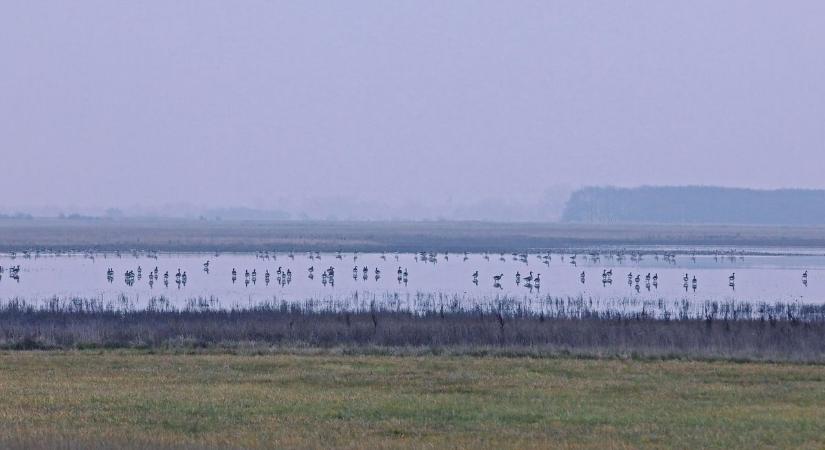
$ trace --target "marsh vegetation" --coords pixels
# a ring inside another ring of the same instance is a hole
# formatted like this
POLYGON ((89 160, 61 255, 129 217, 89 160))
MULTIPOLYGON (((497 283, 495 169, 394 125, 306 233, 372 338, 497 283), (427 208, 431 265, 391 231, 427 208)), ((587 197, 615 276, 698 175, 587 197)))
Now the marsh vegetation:
POLYGON ((0 308, 0 347, 8 349, 163 348, 297 349, 306 348, 339 349, 353 353, 410 354, 496 354, 541 356, 570 355, 601 357, 677 358, 825 362, 825 305, 717 303, 671 305, 660 302, 634 306, 632 298, 595 306, 586 300, 569 298, 552 300, 540 313, 523 307, 519 302, 499 298, 468 309, 454 303, 430 298, 427 309, 414 311, 385 308, 372 303, 354 303, 342 309, 319 308, 310 301, 259 305, 241 309, 221 309, 216 299, 193 300, 182 309, 156 298, 147 308, 137 309, 81 299, 63 301, 56 299, 37 306, 14 300, 0 308))

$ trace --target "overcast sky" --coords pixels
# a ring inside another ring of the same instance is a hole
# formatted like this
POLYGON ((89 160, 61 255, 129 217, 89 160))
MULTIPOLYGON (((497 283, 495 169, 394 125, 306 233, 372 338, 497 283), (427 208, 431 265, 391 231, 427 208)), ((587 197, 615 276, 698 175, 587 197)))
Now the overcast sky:
POLYGON ((767 188, 784 187, 825 188, 825 1, 778 1, 442 1, 36 1, 20 0, 0 3, 0 206, 33 205, 111 206, 180 203, 219 206, 277 207, 280 198, 342 197, 391 204, 468 203, 485 198, 536 202, 549 187, 590 185, 697 184, 767 188))

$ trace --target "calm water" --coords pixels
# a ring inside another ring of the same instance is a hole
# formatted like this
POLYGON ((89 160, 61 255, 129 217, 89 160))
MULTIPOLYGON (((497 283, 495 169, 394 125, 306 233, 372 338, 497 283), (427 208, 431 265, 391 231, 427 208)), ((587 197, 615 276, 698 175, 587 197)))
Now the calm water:
POLYGON ((0 283, 0 300, 19 298, 35 302, 53 297, 68 298, 79 297, 113 301, 124 295, 138 306, 153 297, 166 297, 175 305, 183 305, 189 298, 219 298, 222 306, 245 306, 267 301, 293 301, 309 299, 382 298, 423 294, 441 294, 462 299, 493 298, 504 295, 525 300, 553 297, 582 297, 596 299, 636 298, 646 300, 716 300, 825 303, 825 256, 811 252, 801 256, 746 256, 725 257, 680 255, 671 260, 649 254, 638 260, 601 257, 598 261, 580 253, 571 265, 572 255, 529 254, 525 260, 512 255, 440 254, 434 258, 411 254, 343 254, 320 254, 320 258, 306 254, 261 256, 254 254, 162 254, 155 255, 108 254, 65 256, 44 255, 27 257, 0 254, 0 264, 4 269, 0 283), (335 269, 334 283, 323 284, 323 273, 329 266, 335 269), (186 284, 177 284, 174 276, 179 269, 187 275, 186 284), (602 271, 613 269, 612 283, 603 283, 602 271), (531 272, 542 280, 538 285, 523 281, 531 272), (124 273, 135 270, 134 285, 127 285, 124 273), (399 267, 408 272, 406 283, 396 275, 399 267), (19 281, 11 277, 9 267, 18 266, 19 281), (160 277, 150 284, 150 273, 156 266, 160 277), (647 273, 658 276, 658 284, 645 281, 647 273), (163 284, 163 274, 169 271, 169 286, 163 284), (495 286, 493 276, 503 274, 500 284, 495 286), (802 283, 802 272, 809 272, 807 285, 802 283), (735 286, 729 286, 729 276, 735 272, 735 286), (682 278, 687 272, 690 280, 686 289, 682 278), (106 277, 109 267, 114 273, 111 283, 106 277), (238 271, 236 282, 231 281, 233 267, 238 271), (244 273, 254 271, 257 275, 254 281, 244 273), (291 270, 291 279, 286 283, 285 270, 291 270), (315 267, 313 279, 309 277, 308 267, 315 267), (209 272, 203 271, 203 263, 209 260, 209 272), (474 284, 472 274, 478 270, 478 283, 474 284), (279 282, 277 272, 279 266, 284 274, 279 282), (522 275, 521 283, 516 283, 516 272, 522 275), (633 273, 633 281, 628 283, 628 273, 633 273), (266 270, 270 273, 269 284, 265 278, 266 270), (697 280, 696 290, 692 285, 694 275, 697 280), (362 269, 368 267, 366 280, 362 269), (353 266, 359 269, 353 278, 353 266), (376 267, 382 272, 376 279, 376 267))

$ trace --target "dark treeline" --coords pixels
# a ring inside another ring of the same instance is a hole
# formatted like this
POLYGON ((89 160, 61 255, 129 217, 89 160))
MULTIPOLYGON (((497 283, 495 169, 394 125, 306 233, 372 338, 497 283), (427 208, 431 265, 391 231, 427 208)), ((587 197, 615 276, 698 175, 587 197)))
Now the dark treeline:
POLYGON ((309 310, 296 305, 265 306, 244 310, 166 309, 118 310, 86 306, 82 307, 55 306, 37 307, 12 302, 0 308, 0 349, 165 348, 251 348, 263 351, 305 349, 336 349, 353 352, 494 354, 548 356, 562 354, 599 357, 609 356, 825 362, 825 306, 786 306, 763 311, 756 319, 736 319, 733 309, 720 305, 704 309, 704 318, 655 319, 645 313, 592 312, 576 316, 519 310, 470 310, 437 308, 423 313, 384 310, 375 308, 350 312, 309 310))
POLYGON ((695 186, 691 187, 643 187, 635 188, 589 187, 574 192, 567 204, 562 219, 567 222, 612 224, 631 223, 680 224, 724 224, 818 226, 825 223, 825 191, 792 189, 776 190, 759 190, 695 186))

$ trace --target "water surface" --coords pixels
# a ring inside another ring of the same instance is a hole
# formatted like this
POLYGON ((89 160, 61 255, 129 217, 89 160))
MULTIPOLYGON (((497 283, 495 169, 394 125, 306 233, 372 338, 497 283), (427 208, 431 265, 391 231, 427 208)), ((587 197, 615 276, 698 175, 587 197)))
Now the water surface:
POLYGON ((735 252, 724 256, 709 254, 683 255, 667 258, 660 254, 647 254, 640 257, 626 257, 536 253, 526 255, 498 254, 297 254, 219 254, 193 253, 62 255, 0 255, 0 264, 4 269, 0 283, 0 300, 16 298, 34 302, 50 298, 92 298, 108 302, 124 297, 138 306, 153 297, 164 297, 178 307, 193 298, 216 298, 223 307, 253 305, 262 302, 320 299, 331 301, 356 297, 364 301, 427 295, 457 298, 462 301, 507 297, 530 301, 551 297, 580 297, 597 300, 632 298, 643 300, 667 300, 825 303, 825 256, 816 253, 789 255, 739 255, 735 252), (331 266, 334 270, 334 283, 328 277, 325 285, 323 273, 331 266), (11 278, 9 268, 20 265, 19 280, 11 278), (612 270, 612 282, 605 282, 602 275, 605 270, 612 270), (177 283, 175 274, 186 272, 186 283, 177 283), (136 273, 132 284, 127 283, 126 271, 136 273), (540 284, 524 281, 531 275, 540 278, 540 284), (169 272, 168 286, 163 283, 163 274, 169 272), (157 267, 159 279, 148 276, 157 267), (407 273, 406 278, 397 276, 399 268, 407 273), (494 275, 503 275, 498 285, 494 281, 494 275), (809 275, 805 284, 801 275, 807 270, 809 275), (113 273, 111 282, 106 277, 110 267, 113 273), (728 278, 735 273, 735 282, 732 286, 728 278), (209 272, 203 270, 205 261, 209 261, 209 272), (232 269, 237 271, 236 281, 232 281, 232 269), (689 280, 686 287, 683 280, 686 274, 689 280), (477 284, 472 275, 478 271, 477 284), (517 284, 516 273, 522 277, 517 284), (265 274, 270 273, 268 284, 265 274))

